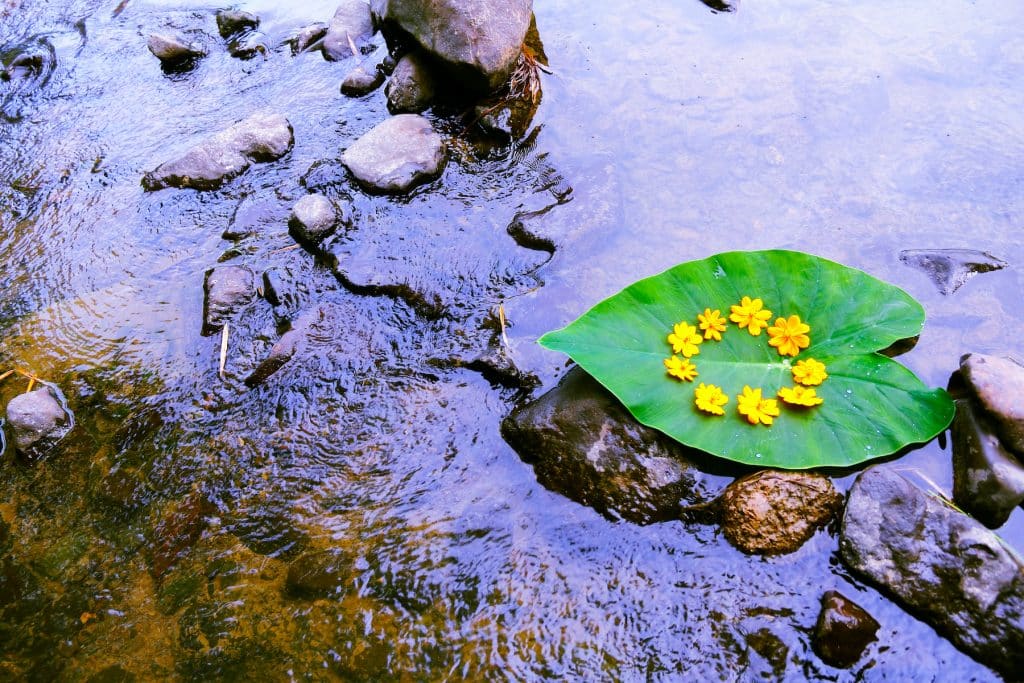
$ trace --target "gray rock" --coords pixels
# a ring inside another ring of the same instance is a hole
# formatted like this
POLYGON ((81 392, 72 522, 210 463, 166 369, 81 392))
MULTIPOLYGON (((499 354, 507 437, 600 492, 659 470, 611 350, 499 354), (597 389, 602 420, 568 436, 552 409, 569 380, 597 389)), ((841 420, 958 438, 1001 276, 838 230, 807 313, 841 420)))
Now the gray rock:
POLYGON ((249 12, 237 10, 225 9, 217 12, 216 17, 216 21, 220 35, 226 39, 241 33, 257 29, 260 23, 260 19, 256 15, 249 12))
POLYGON ((385 91, 387 97, 389 110, 393 113, 419 113, 428 108, 434 99, 435 93, 434 81, 429 66, 421 53, 413 52, 401 57, 389 80, 385 91))
POLYGON ((820 528, 829 523, 841 507, 842 499, 829 478, 815 473, 764 470, 734 481, 726 488, 719 500, 723 533, 732 545, 749 554, 775 555, 795 552, 820 528))
POLYGON ((241 174, 253 163, 278 159, 290 150, 294 142, 293 130, 289 122, 282 115, 257 113, 214 135, 190 150, 180 158, 163 164, 143 177, 142 185, 146 190, 158 190, 166 187, 189 188, 204 190, 217 188, 227 180, 241 174))
POLYGON ((338 61, 355 56, 351 49, 351 45, 355 45, 358 49, 368 36, 374 32, 373 18, 366 0, 343 0, 336 10, 329 27, 324 37, 322 49, 324 57, 330 61, 338 61))
POLYGON ((147 41, 147 46, 151 53, 166 65, 176 65, 205 56, 205 50, 199 45, 190 42, 179 36, 163 34, 151 34, 147 41))
POLYGON ((384 82, 385 76, 379 69, 373 67, 369 67, 364 63, 355 67, 345 78, 341 85, 341 93, 350 97, 360 97, 368 94, 374 91, 384 82))
POLYGON ((321 22, 317 22, 301 28, 289 41, 292 47, 293 54, 298 54, 306 51, 312 48, 324 37, 328 30, 328 24, 321 22))
POLYGON ((370 191, 386 193, 403 193, 417 185, 440 174, 444 167, 447 157, 445 144, 440 135, 434 132, 428 120, 419 115, 405 114, 389 118, 369 131, 347 149, 342 156, 342 162, 364 188, 370 191))
POLYGON ((884 467, 872 467, 861 474, 851 488, 842 524, 840 547, 842 559, 853 571, 885 588, 896 601, 983 663, 1014 678, 1024 669, 1024 567, 999 538, 978 522, 918 488, 901 476, 884 467))
POLYGON ((637 423, 615 397, 579 367, 569 371, 559 385, 536 400, 516 408, 502 423, 501 434, 524 460, 533 464, 538 481, 544 486, 611 517, 643 524, 677 518, 681 500, 696 502, 702 497, 701 475, 692 465, 683 448, 660 433, 637 423))
POLYGON ((247 386, 253 387, 263 383, 272 375, 282 368, 290 359, 304 347, 309 330, 314 324, 322 319, 324 313, 319 307, 300 316, 291 327, 271 349, 268 355, 253 371, 244 381, 247 386))
POLYGON ((933 282, 942 295, 951 295, 977 274, 1002 269, 1008 264, 1004 261, 984 252, 967 249, 946 249, 918 250, 903 250, 900 254, 901 261, 924 272, 933 282))
POLYGON ((997 528, 1003 525, 1015 508, 1024 501, 1024 466, 1003 447, 987 417, 979 413, 973 400, 964 398, 956 400, 956 415, 952 426, 953 448, 953 488, 954 500, 958 506, 990 528, 997 528))
POLYGON ((339 222, 339 215, 336 205, 328 198, 320 194, 307 194, 298 200, 293 208, 289 224, 290 230, 297 240, 304 243, 314 245, 318 244, 335 230, 339 222))
POLYGON ((483 89, 495 88, 506 81, 517 63, 532 15, 532 0, 436 0, 428 3, 423 0, 372 0, 371 4, 374 14, 383 21, 396 26, 416 40, 425 50, 452 66, 457 74, 467 76, 466 85, 483 89))
POLYGON ((69 432, 73 426, 73 417, 63 404, 63 399, 47 385, 33 391, 21 394, 11 399, 7 406, 7 420, 12 428, 14 445, 22 453, 29 456, 41 455, 55 443, 69 432))
POLYGON ((880 625, 868 612, 838 592, 829 590, 825 592, 821 599, 821 610, 811 638, 812 647, 817 655, 826 663, 837 668, 848 668, 859 660, 868 646, 877 639, 877 632, 880 625))
POLYGON ((1024 367, 1009 358, 977 354, 967 354, 961 358, 960 369, 962 377, 978 402, 990 417, 1005 447, 1020 455, 1024 455, 1024 404, 1020 399, 1024 394, 1024 367))
POLYGON ((205 292, 204 313, 204 334, 211 334, 219 330, 221 326, 231 318, 238 309, 252 301, 255 295, 254 274, 249 268, 242 266, 219 266, 207 272, 204 287, 205 292))

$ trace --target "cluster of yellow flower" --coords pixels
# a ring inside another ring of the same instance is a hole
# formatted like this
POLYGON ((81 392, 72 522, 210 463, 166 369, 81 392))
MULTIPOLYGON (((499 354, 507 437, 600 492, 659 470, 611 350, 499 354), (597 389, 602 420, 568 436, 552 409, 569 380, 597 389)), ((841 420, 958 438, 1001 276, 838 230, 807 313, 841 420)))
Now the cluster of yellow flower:
MULTIPOLYGON (((810 345, 810 327, 796 315, 777 318, 774 326, 768 325, 773 312, 765 309, 762 299, 744 296, 739 304, 731 306, 729 319, 752 336, 760 336, 763 329, 767 329, 768 343, 783 356, 796 356, 810 345)), ((720 341, 727 328, 727 323, 720 310, 707 308, 697 316, 698 326, 693 326, 684 321, 674 325, 668 339, 674 355, 664 361, 668 375, 691 383, 698 375, 697 367, 690 359, 700 353, 700 345, 706 340, 720 341)), ((780 388, 776 395, 785 403, 796 406, 812 407, 824 402, 811 387, 819 385, 827 378, 825 364, 809 358, 797 361, 791 368, 795 386, 780 388)), ((752 424, 770 425, 781 413, 776 399, 763 397, 762 390, 745 385, 742 392, 737 397, 737 411, 752 424)), ((696 387, 694 397, 697 410, 713 415, 724 415, 729 398, 718 385, 702 383, 696 387)))

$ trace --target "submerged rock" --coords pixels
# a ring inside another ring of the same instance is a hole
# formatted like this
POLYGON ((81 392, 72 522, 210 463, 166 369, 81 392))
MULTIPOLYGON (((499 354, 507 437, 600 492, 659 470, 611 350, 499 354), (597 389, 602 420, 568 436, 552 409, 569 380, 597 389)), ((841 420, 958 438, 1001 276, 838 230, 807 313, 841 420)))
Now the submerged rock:
POLYGON ((55 390, 47 385, 33 391, 21 394, 11 399, 7 406, 6 416, 12 428, 14 445, 23 454, 32 457, 41 455, 69 432, 73 426, 73 416, 65 407, 63 399, 55 390))
POLYGON ((990 528, 996 528, 1002 526, 1016 507, 1024 501, 1024 466, 1010 453, 1002 445, 987 417, 983 414, 979 415, 972 399, 957 399, 956 412, 952 427, 953 447, 953 488, 954 500, 958 506, 990 528))
POLYGON ((242 32, 255 30, 259 27, 260 21, 258 16, 249 12, 231 9, 225 9, 217 12, 216 17, 216 21, 220 35, 226 39, 230 38, 242 32))
POLYGON ((353 44, 358 49, 368 36, 373 34, 374 27, 369 5, 366 0, 343 0, 336 10, 323 41, 322 51, 325 58, 331 61, 338 61, 354 56, 352 49, 353 44))
POLYGON ((194 492, 167 510, 154 527, 152 535, 150 572, 155 579, 159 579, 175 564, 190 552, 207 526, 207 516, 213 512, 214 508, 205 495, 199 492, 194 492))
POLYGON ((701 474, 694 468, 683 447, 656 431, 638 423, 614 396, 578 366, 569 371, 557 386, 536 400, 516 408, 502 423, 501 434, 524 460, 533 464, 538 481, 544 486, 611 517, 643 524, 677 518, 681 500, 697 502, 702 496, 701 474))
POLYGON ((269 354, 253 371, 244 381, 247 386, 253 387, 263 383, 272 375, 283 367, 305 344, 310 327, 323 318, 323 311, 318 308, 300 316, 291 327, 271 349, 269 354))
POLYGON ((370 0, 374 14, 383 21, 397 27, 410 36, 424 49, 452 67, 457 76, 465 77, 466 85, 480 89, 491 89, 502 85, 509 77, 519 58, 532 15, 532 0, 436 0, 428 3, 423 0, 370 0))
POLYGON ((389 80, 386 89, 389 110, 393 113, 419 113, 428 108, 435 97, 435 87, 429 64, 420 52, 411 52, 400 59, 389 80))
POLYGON ((934 250, 905 250, 900 253, 901 261, 924 272, 934 283, 942 295, 951 295, 977 274, 1002 269, 1007 263, 985 252, 967 249, 936 249, 934 250))
POLYGON ((353 561, 347 554, 331 551, 313 551, 301 555, 289 565, 285 582, 286 592, 295 597, 327 597, 345 592, 352 579, 353 569, 353 561))
POLYGON ((856 663, 862 656, 866 648, 877 639, 877 634, 880 624, 865 610, 839 593, 831 590, 824 593, 821 599, 821 610, 813 632, 811 640, 814 651, 825 663, 838 668, 847 668, 856 663))
POLYGON ((720 497, 721 521, 723 533, 732 545, 747 553, 773 555, 795 552, 820 528, 828 524, 841 507, 842 497, 835 489, 828 477, 813 473, 764 470, 737 480, 727 487, 720 497))
POLYGON ((204 334, 211 334, 219 330, 235 313, 237 309, 249 303, 255 297, 254 274, 249 268, 242 266, 219 266, 207 272, 204 287, 205 294, 204 309, 204 334))
POLYGON ((843 520, 840 542, 841 558, 854 572, 883 586, 895 600, 980 661, 1005 674, 1015 677, 1024 669, 1024 567, 996 535, 975 520, 922 491, 894 471, 876 465, 862 473, 851 488, 843 520))
POLYGON ((964 381, 979 404, 990 417, 1005 447, 1018 454, 1024 455, 1024 403, 1020 399, 1024 394, 1024 367, 1008 358, 979 354, 967 354, 961 358, 960 371, 964 381))
POLYGON ((147 46, 151 53, 166 65, 171 66, 180 65, 192 60, 198 59, 206 55, 206 51, 200 45, 190 42, 179 36, 163 34, 151 34, 147 41, 147 46))
POLYGON ((190 188, 204 190, 217 188, 227 180, 244 172, 252 163, 275 160, 287 153, 293 147, 294 139, 292 127, 286 118, 278 114, 257 113, 214 135, 190 150, 181 158, 162 164, 153 171, 145 175, 142 182, 144 188, 151 191, 167 187, 190 188))
POLYGON ((228 226, 222 234, 223 239, 236 240, 262 233, 271 228, 276 228, 287 221, 289 216, 289 211, 286 205, 275 198, 271 199, 257 196, 249 196, 241 200, 235 209, 228 226))
POLYGON ((370 191, 386 193, 402 193, 440 174, 444 167, 447 156, 444 140, 432 128, 428 120, 421 116, 412 114, 403 114, 387 119, 369 131, 349 147, 342 156, 342 162, 364 188, 370 191))

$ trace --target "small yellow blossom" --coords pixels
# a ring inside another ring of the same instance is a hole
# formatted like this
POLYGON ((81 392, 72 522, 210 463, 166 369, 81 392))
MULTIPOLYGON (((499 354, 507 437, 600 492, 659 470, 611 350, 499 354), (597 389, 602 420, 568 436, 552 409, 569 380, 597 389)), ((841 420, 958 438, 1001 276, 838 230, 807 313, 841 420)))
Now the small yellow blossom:
POLYGON ((743 296, 740 305, 732 305, 729 319, 737 323, 740 328, 746 328, 751 335, 759 336, 763 328, 768 326, 768 321, 772 314, 771 310, 763 309, 763 301, 759 298, 752 299, 747 296, 743 296))
POLYGON ((769 344, 777 348, 780 355, 796 356, 800 350, 809 346, 810 340, 807 334, 810 330, 810 326, 801 321, 799 315, 792 315, 787 318, 778 318, 774 326, 768 327, 767 332, 770 337, 769 344))
POLYGON ((800 406, 814 406, 823 403, 823 399, 817 396, 815 389, 797 385, 791 388, 781 388, 777 394, 785 403, 800 406))
POLYGON ((774 417, 779 416, 780 412, 776 399, 764 399, 760 388, 752 390, 749 386, 744 386, 743 392, 737 397, 739 413, 747 418, 750 423, 755 425, 759 423, 771 426, 774 417))
POLYGON ((675 356, 663 360, 669 375, 685 381, 693 381, 697 374, 696 366, 687 359, 683 359, 675 356))
POLYGON ((702 411, 715 415, 724 415, 724 409, 722 408, 729 400, 720 387, 712 384, 708 385, 701 383, 695 388, 695 403, 697 408, 702 411))
POLYGON ((680 353, 687 358, 699 354, 699 345, 703 339, 699 333, 697 333, 697 328, 684 322, 681 322, 674 325, 674 331, 668 337, 668 341, 672 346, 674 353, 680 353))
POLYGON ((712 310, 707 307, 702 314, 698 314, 699 328, 704 331, 704 339, 712 339, 716 341, 721 341, 722 333, 726 331, 727 321, 723 318, 719 309, 712 310))
POLYGON ((800 384, 811 386, 820 385, 828 376, 826 372, 826 366, 822 363, 811 358, 797 361, 797 363, 791 369, 794 381, 800 384))

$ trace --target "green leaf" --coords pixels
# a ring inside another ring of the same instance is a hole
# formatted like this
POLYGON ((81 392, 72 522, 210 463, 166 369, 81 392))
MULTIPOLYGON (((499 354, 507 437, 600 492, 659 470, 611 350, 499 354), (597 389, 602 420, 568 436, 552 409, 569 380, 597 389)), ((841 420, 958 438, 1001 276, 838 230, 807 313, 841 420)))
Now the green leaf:
POLYGON ((612 392, 641 423, 657 429, 687 445, 737 462, 790 469, 852 465, 895 452, 908 444, 927 441, 949 426, 955 407, 944 390, 927 388, 909 369, 876 352, 922 331, 924 309, 906 292, 852 268, 801 252, 775 250, 755 252, 730 252, 682 264, 631 285, 598 304, 564 329, 547 333, 538 341, 544 347, 565 353, 612 392), (743 296, 762 299, 774 319, 795 314, 810 325, 810 346, 795 359, 780 356, 763 331, 757 338, 730 322, 721 342, 705 340, 692 360, 700 372, 695 382, 682 382, 667 375, 662 361, 673 354, 666 339, 674 324, 683 320, 694 326, 705 308, 719 309, 726 318, 743 296), (745 385, 762 389, 765 398, 774 397, 779 388, 794 386, 790 365, 810 357, 826 364, 829 377, 816 390, 825 403, 808 409, 779 403, 781 414, 771 426, 752 425, 736 411, 737 396, 745 385), (699 382, 719 385, 729 397, 725 416, 710 416, 695 409, 694 389, 699 382))

